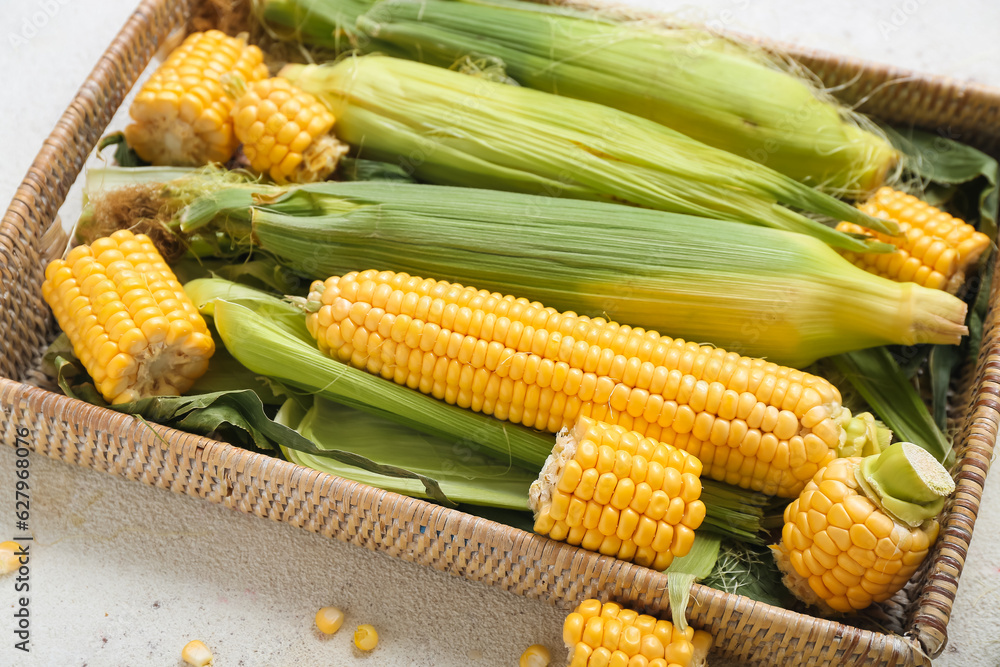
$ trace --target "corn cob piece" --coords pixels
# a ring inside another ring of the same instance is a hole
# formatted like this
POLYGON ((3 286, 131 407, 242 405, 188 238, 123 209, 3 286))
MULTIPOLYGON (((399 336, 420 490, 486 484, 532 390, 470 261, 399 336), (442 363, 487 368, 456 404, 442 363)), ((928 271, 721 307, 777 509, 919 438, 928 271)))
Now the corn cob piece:
POLYGON ((606 666, 625 667, 702 667, 713 640, 708 633, 688 627, 684 630, 666 621, 625 608, 614 602, 602 603, 594 598, 580 603, 564 622, 563 639, 569 651, 570 667, 606 666))
POLYGON ((860 209, 871 216, 894 221, 900 226, 901 236, 892 237, 849 222, 842 222, 836 227, 839 231, 874 235, 881 241, 895 245, 898 249, 895 253, 875 255, 845 252, 844 256, 855 265, 877 275, 901 282, 914 282, 926 287, 941 289, 953 294, 961 288, 968 270, 973 267, 991 244, 989 237, 968 224, 911 195, 883 186, 860 209))
POLYGON ((191 33, 142 87, 129 110, 133 122, 125 128, 126 140, 142 159, 156 165, 198 166, 213 162, 227 162, 238 146, 230 116, 233 101, 226 94, 220 79, 227 74, 239 75, 245 82, 254 82, 267 77, 268 72, 260 49, 216 30, 201 33, 191 33))
POLYGON ((75 353, 106 400, 115 403, 129 402, 148 396, 177 395, 187 390, 206 370, 214 349, 214 343, 203 319, 147 236, 120 230, 109 236, 72 249, 65 260, 55 260, 48 265, 42 289, 43 296, 54 312, 57 322, 69 338, 75 353))
POLYGON ((348 147, 328 134, 334 125, 334 116, 314 97, 291 85, 286 79, 276 77, 252 83, 235 104, 231 112, 236 137, 243 143, 243 149, 252 167, 257 173, 270 175, 276 182, 283 184, 289 182, 304 183, 325 180, 334 170, 340 158, 347 153, 348 147))
POLYGON ((886 600, 902 588, 924 560, 939 531, 939 525, 934 517, 943 509, 944 499, 954 491, 955 485, 947 471, 926 451, 914 444, 898 442, 879 454, 863 458, 852 457, 835 460, 822 470, 808 483, 800 496, 786 507, 781 544, 771 547, 787 586, 802 600, 829 611, 850 612, 886 600))
POLYGON ((794 498, 816 471, 840 454, 876 451, 888 441, 870 415, 850 416, 837 389, 825 379, 786 367, 595 318, 560 312, 537 303, 405 274, 370 270, 312 283, 307 327, 322 351, 352 365, 465 408, 554 433, 572 426, 580 416, 617 425, 698 456, 712 478, 770 494, 794 498))
POLYGON ((529 504, 535 515, 534 531, 551 538, 662 571, 677 557, 686 555, 694 542, 694 532, 705 518, 705 504, 700 501, 702 464, 696 457, 627 429, 581 417, 572 429, 561 431, 551 455, 529 491, 529 504))

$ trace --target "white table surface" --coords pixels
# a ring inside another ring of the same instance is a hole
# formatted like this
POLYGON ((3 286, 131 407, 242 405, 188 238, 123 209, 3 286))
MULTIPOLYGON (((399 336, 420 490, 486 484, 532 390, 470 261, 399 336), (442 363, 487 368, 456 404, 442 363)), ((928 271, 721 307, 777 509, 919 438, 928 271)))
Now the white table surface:
MULTIPOLYGON (((558 647, 562 615, 550 606, 278 524, 104 474, 32 456, 31 654, 13 650, 13 580, 0 580, 0 616, 0 666, 178 666, 181 647, 190 639, 201 638, 213 649, 219 667, 279 665, 515 665, 520 652, 532 642, 558 647), (320 606, 335 604, 348 612, 345 628, 329 640, 316 637, 311 617, 320 606), (363 656, 351 646, 352 629, 359 623, 372 623, 382 633, 376 652, 363 656)), ((987 0, 948 3, 941 0, 842 0, 833 4, 786 0, 702 0, 698 3, 632 0, 636 3, 670 10, 723 27, 901 66, 1000 86, 1000 4, 987 0)), ((46 135, 134 5, 134 0, 5 0, 0 17, 0 70, 5 74, 0 101, 0 196, 5 206, 46 135)), ((944 667, 994 667, 1000 663, 1000 483, 996 474, 990 478, 951 621, 949 646, 935 664, 944 667)), ((13 533, 14 452, 0 446, 0 540, 13 533)))

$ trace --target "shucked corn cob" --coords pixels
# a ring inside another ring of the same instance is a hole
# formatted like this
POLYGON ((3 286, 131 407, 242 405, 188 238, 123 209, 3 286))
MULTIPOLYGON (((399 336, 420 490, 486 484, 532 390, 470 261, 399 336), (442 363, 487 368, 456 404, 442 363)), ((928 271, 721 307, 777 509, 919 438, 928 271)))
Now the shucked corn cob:
POLYGON ((321 350, 344 361, 453 404, 550 432, 571 426, 582 416, 624 427, 699 457, 712 478, 770 494, 794 497, 813 474, 839 454, 874 451, 888 442, 869 414, 854 418, 841 404, 840 392, 825 379, 786 367, 595 318, 557 312, 538 303, 404 274, 370 270, 312 283, 307 326, 321 350))
POLYGON ((570 667, 606 666, 627 667, 702 667, 712 642, 709 633, 688 627, 683 631, 669 622, 625 608, 614 602, 601 604, 599 600, 589 599, 580 604, 564 621, 563 639, 570 653, 570 667))
POLYGON ((677 557, 687 555, 694 540, 694 532, 705 518, 705 505, 700 501, 702 464, 696 457, 626 429, 581 417, 573 428, 560 432, 552 454, 529 492, 530 505, 535 514, 535 532, 588 549, 663 571, 677 557))
POLYGON ((844 232, 873 234, 881 241, 894 244, 899 249, 893 253, 876 255, 844 252, 844 256, 855 265, 872 273, 901 282, 911 281, 927 287, 941 289, 955 294, 961 287, 967 272, 990 246, 989 237, 968 224, 906 193, 883 187, 868 201, 859 207, 870 216, 897 222, 902 234, 896 238, 847 222, 841 222, 836 229, 844 232))
POLYGON ((835 460, 816 474, 797 499, 785 508, 781 545, 772 547, 779 566, 785 574, 785 583, 803 601, 840 612, 862 609, 873 603, 886 600, 902 588, 925 558, 939 531, 936 515, 942 510, 944 499, 954 491, 954 483, 946 470, 926 451, 912 443, 896 443, 880 454, 862 458, 852 457, 835 460))
POLYGON ((191 33, 142 87, 129 110, 133 122, 125 128, 126 140, 142 159, 158 165, 198 166, 213 162, 226 162, 231 158, 238 144, 233 132, 233 125, 229 115, 233 102, 226 94, 220 79, 226 74, 237 74, 247 83, 266 78, 268 74, 260 48, 248 46, 243 39, 230 37, 216 29, 201 33, 191 33))
POLYGON ((121 230, 88 245, 76 246, 65 258, 50 262, 42 288, 43 297, 53 310, 57 321, 72 343, 74 351, 106 400, 117 404, 149 396, 179 394, 187 390, 207 369, 215 347, 204 321, 148 237, 121 230))
POLYGON ((291 85, 286 79, 275 77, 250 84, 246 91, 239 97, 232 110, 235 136, 243 143, 243 150, 256 173, 268 174, 278 183, 294 182, 303 183, 324 180, 333 172, 340 157, 347 153, 348 148, 328 134, 334 125, 335 118, 316 98, 291 85))

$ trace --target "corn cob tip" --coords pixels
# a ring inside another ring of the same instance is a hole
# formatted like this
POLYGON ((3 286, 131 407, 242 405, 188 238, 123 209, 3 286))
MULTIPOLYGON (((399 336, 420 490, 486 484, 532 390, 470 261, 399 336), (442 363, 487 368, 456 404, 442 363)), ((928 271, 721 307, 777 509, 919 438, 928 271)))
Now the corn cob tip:
POLYGON ((895 248, 895 252, 883 255, 870 255, 846 252, 845 258, 869 272, 900 282, 914 282, 920 285, 954 294, 959 292, 964 283, 967 272, 974 267, 991 245, 990 238, 967 223, 909 194, 885 186, 875 192, 869 200, 859 206, 860 210, 875 219, 896 222, 901 234, 889 237, 877 230, 849 222, 841 222, 836 229, 845 233, 874 234, 875 240, 890 244, 895 248))

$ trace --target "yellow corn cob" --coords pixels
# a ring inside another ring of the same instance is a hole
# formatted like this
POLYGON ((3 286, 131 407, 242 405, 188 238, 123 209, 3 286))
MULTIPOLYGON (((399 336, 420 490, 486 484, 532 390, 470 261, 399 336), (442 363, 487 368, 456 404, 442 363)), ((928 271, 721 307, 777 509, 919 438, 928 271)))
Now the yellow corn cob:
POLYGON ((301 183, 322 181, 333 172, 339 160, 349 148, 328 134, 335 123, 334 116, 315 97, 293 86, 285 79, 276 77, 251 84, 234 106, 232 112, 236 137, 243 143, 243 150, 256 173, 269 174, 277 183, 296 182, 301 183))
POLYGON ((148 237, 121 230, 110 236, 73 248, 65 260, 55 260, 48 265, 42 291, 60 326, 67 335, 77 356, 106 400, 117 404, 155 395, 176 395, 185 391, 207 370, 209 360, 214 352, 214 344, 204 321, 148 237))
POLYGON ((201 33, 193 33, 175 50, 142 87, 130 108, 131 123, 125 129, 126 140, 142 159, 157 165, 197 166, 213 162, 224 162, 230 159, 239 143, 234 136, 230 112, 234 101, 226 95, 220 78, 228 74, 239 75, 245 82, 253 82, 267 77, 268 71, 263 62, 263 53, 255 46, 248 46, 243 39, 229 37, 216 29, 201 33))
POLYGON ((872 216, 897 222, 901 232, 900 236, 893 237, 847 222, 841 222, 837 227, 838 231, 873 235, 882 241, 896 246, 898 251, 888 254, 864 254, 844 252, 844 256, 855 265, 874 274, 900 282, 914 282, 924 286, 956 293, 963 283, 967 272, 990 246, 990 238, 968 224, 908 194, 882 186, 869 201, 859 207, 864 212, 872 216))
POLYGON ((626 429, 581 417, 573 428, 560 432, 555 446, 540 474, 529 490, 529 504, 535 515, 534 531, 554 539, 660 570, 667 569, 675 556, 686 556, 694 540, 694 532, 705 518, 705 505, 700 501, 702 464, 696 457, 626 429))
POLYGON ((570 667, 606 666, 623 667, 698 667, 704 665, 712 640, 708 633, 688 627, 683 631, 669 622, 622 607, 612 602, 601 604, 599 600, 589 599, 577 606, 564 622, 563 639, 570 653, 570 667))
POLYGON ((367 271, 312 283, 307 324, 321 350, 344 361, 456 405, 554 433, 573 425, 579 416, 617 425, 698 456, 711 478, 772 494, 794 497, 813 474, 840 453, 862 452, 881 436, 869 414, 853 418, 841 404, 840 392, 823 378, 719 349, 664 337, 654 332, 549 309, 538 303, 399 273, 367 271))
POLYGON ((926 451, 910 443, 897 443, 878 456, 838 458, 816 474, 799 497, 785 508, 781 545, 771 547, 786 584, 802 601, 842 613, 862 609, 873 603, 886 600, 903 587, 927 555, 939 532, 939 525, 934 518, 943 506, 943 499, 954 490, 954 484, 946 470, 926 451))

